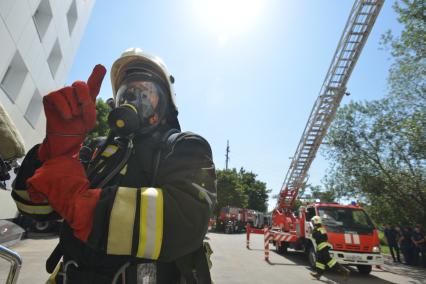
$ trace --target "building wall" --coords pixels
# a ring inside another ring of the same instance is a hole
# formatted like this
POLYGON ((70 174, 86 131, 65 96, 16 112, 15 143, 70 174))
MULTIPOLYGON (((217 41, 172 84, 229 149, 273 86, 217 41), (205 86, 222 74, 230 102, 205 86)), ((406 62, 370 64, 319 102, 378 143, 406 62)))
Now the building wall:
MULTIPOLYGON (((14 123, 23 138, 27 150, 37 143, 41 142, 45 135, 45 120, 42 103, 42 96, 56 89, 63 87, 66 81, 95 0, 0 0, 0 101, 14 123)), ((8 191, 0 190, 0 219, 13 218, 18 211, 8 191)), ((6 185, 10 187, 10 180, 6 185)))
POLYGON ((42 142, 45 132, 45 119, 42 104, 42 96, 54 90, 64 86, 82 36, 95 1, 91 0, 0 0, 0 101, 17 127, 24 140, 27 150, 36 143, 42 142))

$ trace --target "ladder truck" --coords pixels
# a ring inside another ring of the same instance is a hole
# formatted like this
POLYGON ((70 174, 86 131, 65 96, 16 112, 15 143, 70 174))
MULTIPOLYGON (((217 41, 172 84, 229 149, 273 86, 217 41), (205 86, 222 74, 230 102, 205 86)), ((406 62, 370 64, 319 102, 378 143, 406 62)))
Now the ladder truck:
POLYGON ((313 107, 279 194, 276 208, 272 211, 272 225, 270 229, 270 238, 279 253, 285 253, 288 247, 307 252, 311 266, 315 266, 315 242, 311 235, 312 229, 309 220, 316 215, 321 216, 328 235, 329 242, 333 247, 330 253, 340 264, 357 266, 360 273, 366 274, 370 273, 373 265, 383 265, 383 257, 380 252, 378 232, 365 211, 357 205, 343 205, 335 203, 323 203, 319 202, 301 206, 296 213, 294 207, 300 188, 306 183, 308 171, 322 141, 341 101, 343 96, 346 92, 346 86, 352 72, 370 33, 385 0, 356 0, 351 11, 318 97, 313 107))

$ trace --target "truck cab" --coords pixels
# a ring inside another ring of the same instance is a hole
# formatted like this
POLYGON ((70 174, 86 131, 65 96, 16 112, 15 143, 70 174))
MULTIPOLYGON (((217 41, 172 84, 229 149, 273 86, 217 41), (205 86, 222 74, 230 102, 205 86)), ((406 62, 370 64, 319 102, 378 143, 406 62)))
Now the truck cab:
POLYGON ((384 260, 380 250, 380 243, 377 229, 363 208, 355 204, 349 205, 342 205, 335 203, 315 203, 307 206, 305 217, 305 236, 308 243, 306 247, 308 251, 311 264, 315 262, 315 251, 316 245, 314 240, 311 235, 312 229, 310 222, 311 218, 316 215, 321 216, 323 227, 327 230, 328 242, 333 246, 329 254, 339 262, 344 265, 351 265, 356 266, 361 274, 370 274, 373 265, 382 265, 384 260))

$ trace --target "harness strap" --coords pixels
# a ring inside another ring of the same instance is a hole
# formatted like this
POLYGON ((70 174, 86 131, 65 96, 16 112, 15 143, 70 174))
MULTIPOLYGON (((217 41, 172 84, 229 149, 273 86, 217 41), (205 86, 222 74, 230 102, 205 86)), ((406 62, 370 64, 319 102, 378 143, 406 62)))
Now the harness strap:
POLYGON ((156 155, 155 161, 153 167, 153 174, 151 182, 151 186, 155 186, 157 178, 160 161, 163 148, 166 143, 171 137, 174 134, 180 133, 180 131, 176 129, 169 129, 164 135, 161 140, 161 146, 157 152, 156 155))

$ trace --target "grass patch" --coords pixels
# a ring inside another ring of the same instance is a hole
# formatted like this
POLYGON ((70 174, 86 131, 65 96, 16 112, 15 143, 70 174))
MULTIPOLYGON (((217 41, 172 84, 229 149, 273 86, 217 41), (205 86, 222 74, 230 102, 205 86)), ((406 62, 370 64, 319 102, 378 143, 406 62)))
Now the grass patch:
POLYGON ((387 244, 385 240, 384 232, 380 230, 378 230, 378 234, 380 242, 381 252, 384 254, 390 254, 389 246, 387 244))
POLYGON ((381 243, 381 252, 384 254, 390 254, 390 251, 388 246, 386 245, 382 245, 381 243))

